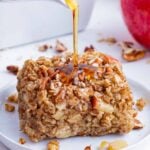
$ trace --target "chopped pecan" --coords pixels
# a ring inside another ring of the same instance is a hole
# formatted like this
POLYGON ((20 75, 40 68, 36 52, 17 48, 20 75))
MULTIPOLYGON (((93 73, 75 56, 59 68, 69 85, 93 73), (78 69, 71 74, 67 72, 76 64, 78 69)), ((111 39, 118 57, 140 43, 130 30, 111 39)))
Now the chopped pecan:
POLYGON ((18 73, 19 69, 19 67, 14 65, 9 65, 11 66, 7 66, 7 70, 11 73, 15 75, 18 73))
POLYGON ((19 141, 20 144, 25 144, 26 142, 27 141, 23 138, 20 138, 19 141))
POLYGON ((144 57, 146 53, 146 51, 142 49, 138 49, 133 47, 133 43, 127 42, 123 42, 121 43, 120 44, 120 45, 122 49, 122 57, 127 61, 131 62, 132 61, 136 61, 141 59, 144 58, 144 57))
POLYGON ((61 52, 60 53, 68 50, 66 46, 61 42, 58 40, 57 39, 55 49, 57 52, 61 52))
POLYGON ((62 88, 58 93, 55 98, 55 103, 58 103, 63 101, 65 97, 66 93, 65 89, 62 88))
POLYGON ((134 124, 134 128, 132 129, 139 129, 143 128, 143 125, 139 120, 135 119, 134 124))
POLYGON ((86 146, 84 150, 91 150, 91 146, 86 146))
POLYGON ((47 150, 59 150, 59 142, 56 140, 52 140, 54 141, 50 141, 47 146, 47 150))
POLYGON ((84 52, 91 52, 95 51, 95 49, 93 45, 91 45, 88 47, 89 46, 85 47, 84 52))
POLYGON ((5 110, 9 112, 14 112, 15 110, 15 106, 14 106, 10 104, 5 104, 5 110))
POLYGON ((92 104, 92 109, 97 109, 98 107, 98 102, 96 97, 95 96, 91 96, 90 98, 91 106, 92 104))
POLYGON ((84 81, 85 77, 85 72, 83 72, 79 74, 78 73, 78 77, 80 81, 84 81))
POLYGON ((46 77, 41 79, 40 89, 43 90, 46 88, 46 85, 50 79, 49 77, 46 77))

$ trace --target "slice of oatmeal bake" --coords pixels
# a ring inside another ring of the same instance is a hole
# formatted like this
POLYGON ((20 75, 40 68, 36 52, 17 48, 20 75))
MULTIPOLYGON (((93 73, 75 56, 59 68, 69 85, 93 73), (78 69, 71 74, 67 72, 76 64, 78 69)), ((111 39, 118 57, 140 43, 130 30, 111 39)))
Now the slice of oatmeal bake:
POLYGON ((131 91, 122 70, 120 63, 111 57, 96 51, 87 52, 79 56, 79 65, 77 69, 72 66, 72 54, 68 53, 64 55, 47 58, 42 57, 35 61, 31 60, 27 60, 18 75, 18 86, 17 84, 19 107, 19 112, 20 126, 21 130, 29 136, 31 140, 37 142, 48 137, 51 138, 65 138, 73 136, 82 136, 86 135, 95 136, 103 135, 113 133, 129 133, 134 127, 134 123, 136 115, 136 112, 133 108, 133 100, 131 91))

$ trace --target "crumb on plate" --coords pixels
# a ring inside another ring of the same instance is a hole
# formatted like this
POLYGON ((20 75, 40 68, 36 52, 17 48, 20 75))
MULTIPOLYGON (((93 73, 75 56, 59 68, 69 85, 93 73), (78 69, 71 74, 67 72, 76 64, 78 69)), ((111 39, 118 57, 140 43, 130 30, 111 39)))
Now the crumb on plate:
POLYGON ((8 67, 7 65, 7 70, 11 73, 15 75, 17 75, 18 71, 19 71, 19 67, 14 65, 9 65, 8 67))
POLYGON ((102 141, 100 145, 99 150, 122 150, 122 149, 127 147, 128 145, 126 141, 124 140, 116 140, 112 142, 102 141))
POLYGON ((47 146, 47 150, 59 150, 59 142, 57 140, 53 140, 49 142, 47 146))
POLYGON ((9 96, 8 97, 8 101, 14 103, 18 103, 18 97, 16 93, 14 94, 13 94, 9 96))
POLYGON ((145 100, 142 98, 141 98, 137 100, 136 105, 137 109, 140 111, 142 111, 144 108, 146 104, 145 100))
POLYGON ((25 144, 26 142, 27 141, 23 138, 19 138, 19 143, 21 144, 25 144))
POLYGON ((103 38, 98 40, 98 42, 105 42, 109 44, 110 45, 116 44, 117 42, 116 38, 112 37, 107 37, 109 38, 103 38))
POLYGON ((48 50, 50 48, 52 48, 52 45, 44 44, 40 46, 39 46, 38 50, 42 52, 44 52, 48 50))
POLYGON ((15 106, 14 106, 10 104, 7 104, 6 102, 5 106, 5 110, 8 112, 14 112, 15 110, 15 106))
POLYGON ((91 150, 91 146, 86 146, 84 150, 91 150))

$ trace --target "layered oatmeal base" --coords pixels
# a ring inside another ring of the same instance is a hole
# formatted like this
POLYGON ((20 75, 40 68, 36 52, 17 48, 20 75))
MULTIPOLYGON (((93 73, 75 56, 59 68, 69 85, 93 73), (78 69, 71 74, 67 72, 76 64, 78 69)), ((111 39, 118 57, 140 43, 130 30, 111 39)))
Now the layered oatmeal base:
POLYGON ((132 94, 125 76, 122 71, 122 68, 119 62, 115 59, 102 53, 94 51, 88 51, 79 56, 79 67, 77 70, 71 69, 73 56, 70 52, 63 55, 48 58, 42 57, 35 61, 33 60, 27 60, 18 75, 18 86, 17 84, 19 111, 20 127, 22 131, 28 135, 32 141, 37 142, 46 138, 65 138, 73 136, 86 136, 84 135, 97 136, 115 133, 120 133, 122 134, 127 133, 134 129, 137 113, 133 107, 134 105, 132 94), (66 71, 63 67, 69 67, 66 71))

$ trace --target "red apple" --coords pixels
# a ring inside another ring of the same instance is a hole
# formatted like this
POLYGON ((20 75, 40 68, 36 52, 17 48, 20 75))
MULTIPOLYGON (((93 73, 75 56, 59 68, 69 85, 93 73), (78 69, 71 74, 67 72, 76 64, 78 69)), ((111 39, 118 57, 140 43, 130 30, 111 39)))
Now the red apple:
POLYGON ((133 36, 137 41, 143 45, 148 48, 150 48, 150 0, 121 0, 121 5, 124 18, 125 21, 129 30, 133 36))

